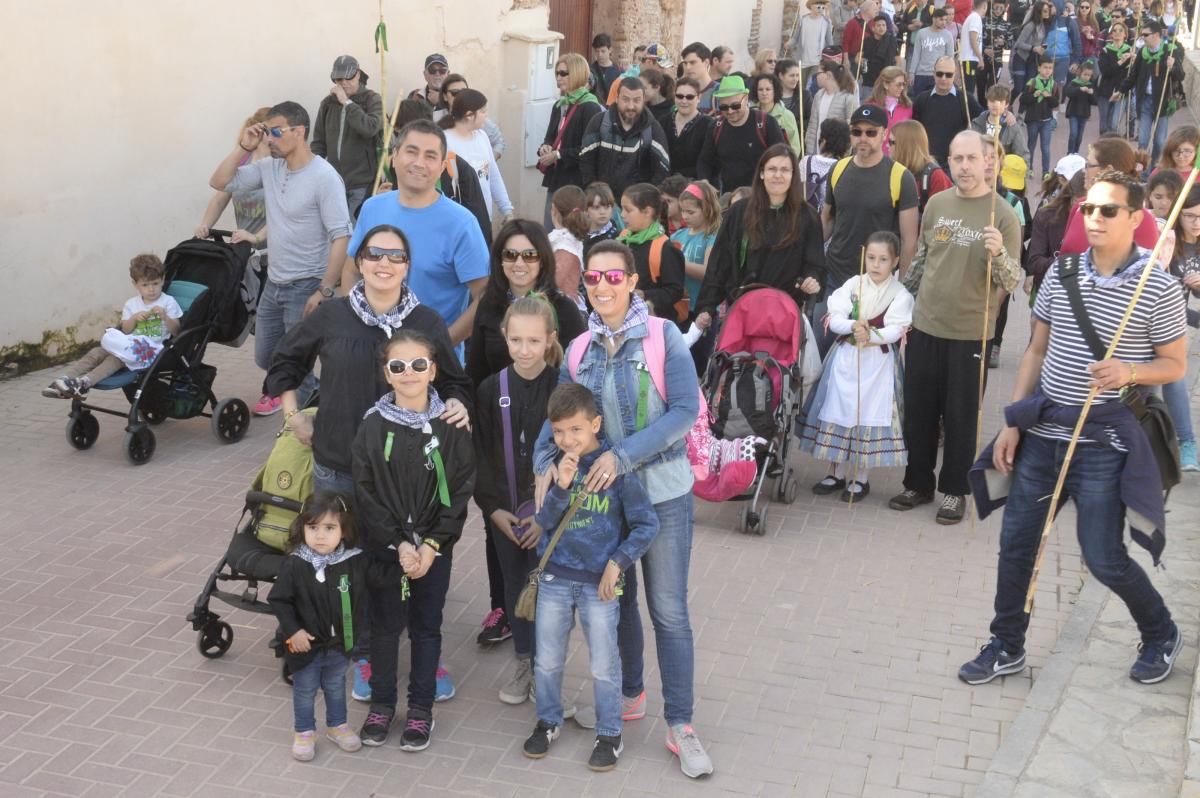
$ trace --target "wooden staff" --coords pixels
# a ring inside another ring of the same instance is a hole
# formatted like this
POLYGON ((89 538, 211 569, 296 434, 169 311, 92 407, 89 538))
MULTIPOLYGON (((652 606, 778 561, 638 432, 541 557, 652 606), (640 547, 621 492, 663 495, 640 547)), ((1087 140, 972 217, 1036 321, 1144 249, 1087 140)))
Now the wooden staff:
POLYGON ((400 104, 404 96, 402 91, 396 97, 391 116, 384 119, 384 134, 383 149, 379 156, 372 194, 372 196, 377 192, 383 176, 384 166, 388 159, 390 144, 394 131, 394 121, 398 113, 400 104))
MULTIPOLYGON (((1026 597, 1024 611, 1031 614, 1040 569, 1067 475, 1081 432, 1093 403, 1100 390, 1099 386, 1093 386, 1089 391, 1076 422, 1048 508, 1047 518, 1043 528, 1026 597)), ((1150 274, 1154 269, 1168 232, 1172 230, 1186 198, 1200 173, 1200 159, 1197 160, 1173 206, 1164 227, 1140 276, 1132 297, 1105 353, 1105 360, 1112 358, 1122 336, 1133 314, 1150 274)))
MULTIPOLYGON (((380 67, 380 87, 381 105, 382 109, 387 109, 386 82, 386 62, 385 57, 388 50, 387 33, 383 10, 383 0, 379 0, 379 21, 374 33, 375 49, 379 55, 380 67)), ((398 111, 399 99, 398 95, 396 107, 390 117, 385 116, 382 121, 384 126, 383 147, 380 156, 372 191, 372 196, 377 191, 383 175, 383 168, 389 147, 392 128, 392 121, 398 111)))
MULTIPOLYGON (((975 457, 978 458, 982 445, 984 398, 987 364, 988 331, 990 315, 990 299, 992 291, 993 255, 987 250, 985 277, 985 300, 980 343, 980 363, 978 381, 978 400, 975 457)), ((995 162, 991 184, 991 202, 989 226, 995 228, 996 206, 998 195, 998 178, 1001 167, 1001 148, 999 137, 1000 120, 997 119, 997 134, 993 138, 995 162)))
MULTIPOLYGON (((1140 21, 1143 13, 1139 11, 1135 18, 1133 30, 1128 32, 1126 40, 1130 45, 1133 55, 1127 68, 1127 79, 1136 65, 1138 57, 1138 50, 1136 43, 1140 29, 1140 21)), ((1128 134, 1136 93, 1136 86, 1134 92, 1127 96, 1125 119, 1125 123, 1121 132, 1123 137, 1128 134)))
POLYGON ((861 92, 860 78, 862 65, 864 58, 864 53, 866 29, 868 22, 865 18, 860 16, 861 33, 860 42, 855 73, 855 88, 857 92, 861 92))
MULTIPOLYGON (((856 414, 855 429, 856 437, 861 424, 861 365, 862 345, 856 341, 856 414)), ((858 286, 858 298, 856 320, 862 322, 864 311, 863 290, 865 271, 865 244, 860 250, 860 268, 858 286)), ((854 463, 853 478, 847 486, 848 500, 848 506, 853 506, 855 494, 851 487, 857 481, 862 453, 862 442, 860 437, 857 456, 854 463)))
MULTIPOLYGON (((1154 136, 1156 128, 1159 122, 1164 103, 1170 84, 1170 69, 1167 69, 1163 80, 1163 84, 1156 112, 1149 135, 1148 144, 1153 154, 1154 142, 1154 136)), ((1172 38, 1170 43, 1166 45, 1166 49, 1163 55, 1163 65, 1165 68, 1165 59, 1175 57, 1171 54, 1177 50, 1176 42, 1178 34, 1178 26, 1176 27, 1176 33, 1172 38)))

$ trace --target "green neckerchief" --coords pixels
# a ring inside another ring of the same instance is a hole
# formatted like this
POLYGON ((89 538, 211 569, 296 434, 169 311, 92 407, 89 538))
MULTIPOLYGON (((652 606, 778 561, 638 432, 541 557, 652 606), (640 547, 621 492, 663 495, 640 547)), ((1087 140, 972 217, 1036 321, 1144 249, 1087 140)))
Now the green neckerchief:
POLYGON ((1035 76, 1030 82, 1033 86, 1035 92, 1040 92, 1053 93, 1054 83, 1053 79, 1044 79, 1039 76, 1035 76))
POLYGON ((1118 58, 1124 56, 1131 48, 1130 44, 1124 43, 1118 47, 1110 43, 1105 45, 1105 49, 1113 53, 1118 58))
POLYGON ((1073 83, 1080 86, 1090 86, 1092 81, 1088 80, 1086 81, 1078 77, 1072 79, 1073 83))
POLYGON ((587 102, 592 102, 600 105, 598 98, 585 86, 559 97, 555 104, 561 107, 566 107, 587 102))
POLYGON ((1150 51, 1146 45, 1142 47, 1140 53, 1141 57, 1149 63, 1157 63, 1163 59, 1164 55, 1170 55, 1174 48, 1173 44, 1168 43, 1164 46, 1160 46, 1159 50, 1155 52, 1150 51))
POLYGON ((619 236, 627 244, 631 246, 643 244, 653 240, 664 234, 660 223, 656 221, 644 230, 637 232, 633 232, 628 228, 619 236))

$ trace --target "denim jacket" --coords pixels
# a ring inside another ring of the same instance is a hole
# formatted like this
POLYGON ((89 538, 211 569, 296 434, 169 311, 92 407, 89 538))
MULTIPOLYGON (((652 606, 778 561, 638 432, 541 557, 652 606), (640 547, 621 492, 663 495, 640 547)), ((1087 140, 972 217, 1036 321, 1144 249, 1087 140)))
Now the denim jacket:
MULTIPOLYGON (((645 325, 633 326, 624 336, 618 336, 615 352, 610 359, 602 334, 595 333, 579 365, 576 382, 587 386, 599 400, 603 421, 602 435, 616 455, 620 474, 633 473, 641 479, 652 503, 657 504, 691 492, 694 477, 687 458, 685 436, 695 421, 699 410, 698 385, 694 364, 682 335, 673 324, 666 324, 664 338, 666 361, 664 371, 668 394, 665 403, 652 384, 648 393, 645 429, 637 430, 635 424, 640 381, 638 372, 646 363, 641 342, 647 333, 645 325)), ((535 449, 535 473, 543 474, 559 454, 547 422, 543 427, 535 449)), ((559 375, 559 383, 572 381, 565 361, 559 375)))

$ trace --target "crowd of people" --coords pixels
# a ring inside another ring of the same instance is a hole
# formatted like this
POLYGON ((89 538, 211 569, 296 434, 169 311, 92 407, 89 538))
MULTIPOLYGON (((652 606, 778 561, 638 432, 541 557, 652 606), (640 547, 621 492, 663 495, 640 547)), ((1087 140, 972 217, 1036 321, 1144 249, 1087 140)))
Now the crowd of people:
MULTIPOLYGON (((434 704, 454 695, 453 679, 441 664, 441 625, 456 545, 473 499, 484 516, 490 606, 478 644, 512 641, 515 663, 497 698, 512 705, 535 699, 537 720, 524 754, 545 757, 567 717, 597 732, 589 767, 616 767, 623 726, 646 713, 639 585, 650 609, 667 724, 666 746, 692 778, 714 771, 693 723, 695 653, 687 603, 695 479, 685 438, 698 419, 698 386, 726 307, 750 285, 785 291, 807 316, 825 368, 794 429, 802 450, 830 465, 812 492, 858 502, 870 494, 870 468, 904 467, 903 490, 886 502, 897 513, 935 502, 937 524, 959 524, 972 494, 984 366, 998 367, 1008 313, 1021 285, 1034 314, 1019 373, 991 467, 1009 479, 992 638, 959 675, 975 685, 1024 668, 1024 594, 1057 465, 1089 387, 1109 411, 1091 428, 1066 489, 1091 525, 1078 530, 1087 567, 1129 604, 1144 641, 1130 675, 1148 684, 1166 677, 1181 644, 1168 610, 1122 543, 1129 464, 1145 443, 1119 412, 1121 387, 1163 385, 1185 470, 1198 470, 1184 372, 1186 294, 1200 295, 1200 191, 1190 191, 1157 264, 1147 259, 1196 159, 1200 129, 1175 122, 1183 64, 1174 39, 1183 15, 1175 0, 905 2, 810 0, 780 52, 759 50, 747 75, 732 48, 691 42, 676 57, 657 41, 618 57, 608 34, 594 37, 591 55, 561 53, 553 67, 559 95, 537 155, 546 195, 541 221, 517 217, 499 167, 506 145, 485 97, 439 53, 425 59, 423 81, 390 120, 353 56, 338 57, 314 121, 299 102, 283 102, 252 114, 209 180, 215 192, 195 232, 204 237, 232 202, 239 241, 249 241, 269 263, 255 334, 255 360, 266 375, 255 413, 274 414, 313 452, 316 491, 292 531, 293 557, 272 592, 296 681, 294 756, 311 760, 315 746, 314 694, 325 690, 328 737, 345 750, 382 745, 402 708, 401 749, 424 750, 434 735, 434 704), (567 640, 577 610, 589 647, 595 706, 575 706, 561 695, 567 640), (1126 304, 1137 311, 1113 358, 1089 357, 1070 282, 1087 285, 1086 309, 1101 336, 1111 336, 1126 304), (359 732, 348 727, 344 691, 347 656, 354 665, 352 696, 371 705, 359 732), (412 646, 406 706, 398 702, 398 638, 406 629, 412 646), (1061 110, 1072 134, 1056 161, 1052 136, 1061 110), (518 608, 535 573, 536 614, 518 608), (1138 299, 1132 289, 1145 269, 1156 270, 1138 299), (1086 135, 1093 106, 1099 107, 1099 138, 1086 135), (319 387, 318 413, 301 413, 319 387), (376 160, 390 124, 389 157, 376 160)), ((158 298, 162 275, 139 261, 120 333, 135 333, 156 317, 159 344, 179 315, 158 298)), ((47 388, 48 395, 78 395, 121 365, 98 353, 47 388)))

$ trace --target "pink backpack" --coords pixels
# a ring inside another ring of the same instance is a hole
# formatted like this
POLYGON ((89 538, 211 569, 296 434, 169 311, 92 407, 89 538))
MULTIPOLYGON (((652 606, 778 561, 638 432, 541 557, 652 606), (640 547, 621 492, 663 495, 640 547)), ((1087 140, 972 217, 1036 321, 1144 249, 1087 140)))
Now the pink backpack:
MULTIPOLYGON (((688 459, 697 480, 708 479, 711 446, 714 439, 708 425, 710 420, 707 404, 702 391, 698 390, 699 411, 695 421, 685 437, 688 459)), ((650 377, 658 393, 665 401, 667 396, 665 380, 665 326, 668 320, 651 316, 647 323, 648 334, 642 341, 643 350, 650 377)), ((585 331, 569 343, 566 359, 569 373, 572 379, 576 379, 578 369, 591 340, 592 332, 585 331)))

